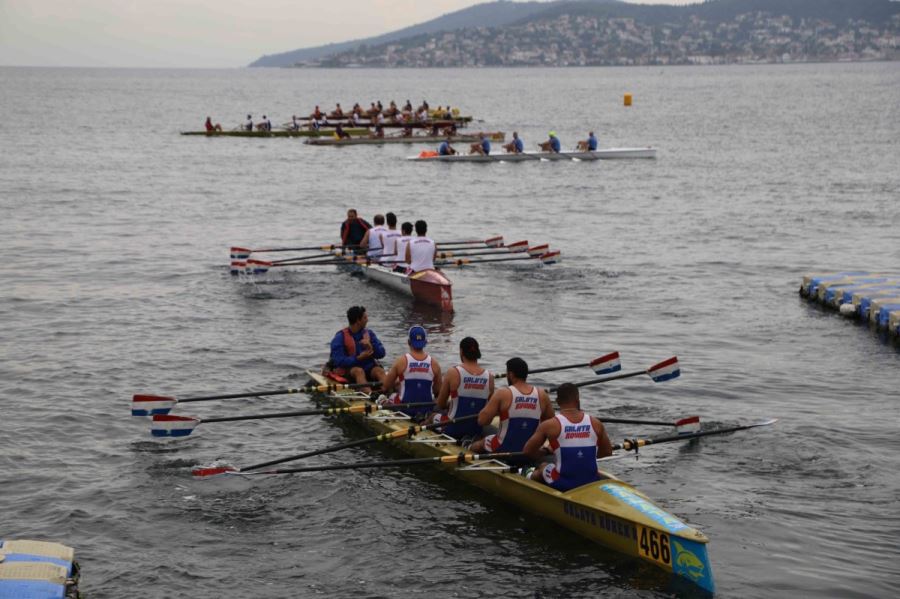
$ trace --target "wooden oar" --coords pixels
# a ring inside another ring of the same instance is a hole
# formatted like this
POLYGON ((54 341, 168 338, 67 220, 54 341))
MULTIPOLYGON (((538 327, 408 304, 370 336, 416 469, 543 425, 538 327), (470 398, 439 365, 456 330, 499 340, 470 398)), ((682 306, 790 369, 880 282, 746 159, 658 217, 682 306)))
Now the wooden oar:
POLYGON ((447 420, 442 422, 423 425, 411 425, 407 428, 354 441, 343 443, 317 450, 310 451, 241 468, 235 468, 230 466, 209 468, 198 468, 193 471, 194 476, 203 477, 219 474, 229 471, 245 472, 259 469, 274 465, 329 453, 345 449, 382 441, 388 441, 406 437, 411 438, 421 431, 439 429, 451 424, 476 419, 479 415, 474 414, 447 420))
POLYGON ((371 414, 380 410, 398 410, 415 407, 429 407, 435 405, 433 401, 424 403, 390 404, 380 407, 371 403, 367 403, 344 407, 335 407, 323 409, 307 410, 208 418, 202 418, 190 416, 178 416, 167 414, 157 414, 152 417, 151 434, 157 437, 182 437, 190 435, 200 424, 281 418, 288 418, 321 415, 331 415, 360 413, 371 414))
MULTIPOLYGON (((636 371, 622 374, 574 383, 575 387, 580 387, 644 375, 649 375, 654 382, 664 382, 676 378, 680 376, 680 368, 676 357, 673 357, 663 361, 645 370, 636 371)), ((553 386, 547 390, 551 392, 558 390, 559 386, 553 386)))
MULTIPOLYGON (((387 468, 439 463, 448 464, 465 464, 483 460, 488 461, 502 459, 521 458, 525 456, 522 452, 505 452, 489 454, 461 453, 452 455, 379 461, 360 462, 291 468, 249 472, 228 470, 214 474, 246 475, 275 475, 355 469, 387 468)), ((515 466, 508 466, 508 472, 516 472, 519 468, 515 466)))
POLYGON ((736 426, 678 435, 673 435, 643 439, 626 439, 621 443, 613 445, 612 450, 618 450, 633 451, 637 452, 639 448, 649 445, 676 441, 680 441, 714 435, 725 434, 757 427, 768 426, 774 424, 778 419, 767 420, 747 425, 736 426))

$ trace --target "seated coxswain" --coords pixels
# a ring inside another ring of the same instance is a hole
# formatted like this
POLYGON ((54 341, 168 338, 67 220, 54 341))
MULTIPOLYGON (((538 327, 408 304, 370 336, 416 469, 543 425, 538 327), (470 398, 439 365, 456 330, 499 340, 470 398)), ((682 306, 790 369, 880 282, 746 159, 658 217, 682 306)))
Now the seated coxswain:
MULTIPOLYGON (((358 384, 376 381, 383 384, 386 375, 378 360, 385 356, 385 349, 374 332, 366 328, 368 321, 368 316, 365 308, 361 306, 353 306, 346 311, 349 326, 335 333, 330 345, 330 358, 323 372, 334 377, 346 377, 358 384)), ((363 388, 364 392, 371 392, 370 388, 363 388)))
POLYGON ((577 149, 580 151, 596 151, 598 148, 598 141, 593 131, 590 131, 587 140, 582 140, 577 143, 577 149))
POLYGON ((524 144, 523 140, 519 137, 517 132, 513 131, 513 138, 511 142, 503 146, 507 153, 519 154, 524 152, 524 144))
POLYGON ((378 262, 382 254, 383 243, 382 238, 382 234, 387 230, 385 226, 385 216, 377 213, 373 219, 374 225, 371 229, 367 230, 359 245, 366 250, 367 259, 378 262))
POLYGON ((530 475, 533 480, 544 483, 562 492, 599 480, 603 476, 598 472, 596 459, 612 455, 612 447, 602 422, 581 410, 578 387, 570 383, 564 383, 557 391, 558 412, 554 417, 541 422, 532 436, 526 443, 523 450, 531 459, 538 461, 545 455, 544 444, 548 443, 553 462, 533 470, 530 475))
MULTIPOLYGON (((385 377, 383 388, 385 393, 392 392, 396 386, 398 391, 389 397, 379 398, 379 403, 395 405, 429 403, 433 401, 441 386, 441 370, 438 361, 424 351, 427 341, 426 330, 420 326, 414 326, 409 329, 408 336, 409 352, 397 359, 385 377)), ((413 419, 420 419, 433 409, 429 406, 417 406, 403 411, 413 419)))
POLYGON ((555 132, 551 131, 548 135, 548 140, 540 144, 541 150, 545 152, 559 153, 561 150, 561 143, 555 132))
POLYGON ((479 412, 478 423, 482 427, 490 425, 495 417, 499 417, 500 422, 499 432, 474 442, 470 447, 471 451, 492 453, 503 452, 521 452, 527 442, 533 435, 541 422, 553 418, 554 412, 547 391, 538 387, 527 383, 528 365, 523 359, 516 357, 506 362, 508 386, 493 392, 484 409, 479 412))
POLYGON ((346 220, 342 222, 340 229, 341 242, 343 248, 349 248, 350 253, 358 253, 356 250, 360 247, 363 239, 371 226, 368 222, 359 217, 356 209, 348 209, 346 220))
POLYGON ((434 269, 434 261, 437 251, 435 242, 427 236, 427 223, 423 220, 418 220, 415 224, 416 237, 410 239, 407 245, 405 255, 405 260, 409 265, 410 271, 413 273, 434 269))
MULTIPOLYGON (((437 413, 433 419, 435 423, 477 414, 486 406, 488 400, 494 391, 494 376, 478 364, 481 354, 477 340, 471 337, 465 337, 459 345, 460 364, 448 370, 444 377, 436 402, 437 413)), ((466 439, 474 439, 481 436, 482 428, 475 419, 451 424, 443 428, 443 432, 459 440, 466 439)))

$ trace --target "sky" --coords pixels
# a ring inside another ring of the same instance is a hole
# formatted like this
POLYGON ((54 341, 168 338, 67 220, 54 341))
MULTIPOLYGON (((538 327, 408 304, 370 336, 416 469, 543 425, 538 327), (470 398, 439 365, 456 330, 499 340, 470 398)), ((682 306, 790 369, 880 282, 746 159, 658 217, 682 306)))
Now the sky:
MULTIPOLYGON (((229 68, 245 66, 262 55, 377 35, 426 21, 486 1, 475 0, 0 0, 0 66, 169 67, 229 68)), ((698 0, 628 0, 635 3, 654 4, 690 4, 698 0)))

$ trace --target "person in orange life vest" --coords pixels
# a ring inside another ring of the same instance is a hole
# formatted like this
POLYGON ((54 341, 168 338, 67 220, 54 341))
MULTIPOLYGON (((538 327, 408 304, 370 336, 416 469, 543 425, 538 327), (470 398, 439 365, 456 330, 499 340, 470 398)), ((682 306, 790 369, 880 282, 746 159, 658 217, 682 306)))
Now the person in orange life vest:
POLYGON ((371 225, 363 219, 358 217, 357 209, 349 209, 347 213, 347 218, 341 225, 340 233, 342 245, 346 247, 357 248, 361 243, 371 225))
MULTIPOLYGON (((409 352, 397 359, 386 375, 382 388, 386 394, 397 388, 397 393, 389 398, 381 399, 382 403, 403 404, 431 403, 440 390, 442 382, 441 368, 437 360, 424 351, 427 341, 426 330, 420 326, 414 326, 409 329, 408 338, 409 352)), ((403 411, 415 419, 420 419, 432 410, 432 406, 420 406, 403 411)))
POLYGON ((481 453, 486 452, 521 452, 525 444, 532 436, 540 423, 555 416, 547 391, 539 387, 527 384, 528 366, 523 359, 516 357, 506 363, 508 386, 495 391, 479 414, 478 424, 483 427, 489 425, 496 416, 500 418, 499 432, 474 442, 469 450, 481 453))
MULTIPOLYGON (((479 365, 478 360, 482 357, 477 340, 471 337, 466 337, 459 344, 461 364, 449 369, 444 377, 436 402, 436 408, 444 413, 435 414, 434 422, 440 422, 479 413, 485 406, 487 401, 494 391, 494 375, 479 365)), ((443 429, 444 433, 458 439, 480 437, 482 429, 475 420, 449 424, 443 429)))
POLYGON ((330 358, 328 366, 334 374, 350 378, 355 383, 379 382, 383 384, 385 379, 385 371, 377 360, 383 358, 386 352, 382 344, 374 332, 366 328, 368 321, 368 316, 365 308, 361 306, 353 306, 346 311, 349 326, 335 333, 330 345, 330 358))
POLYGON ((534 470, 531 475, 532 480, 544 483, 562 492, 599 480, 601 476, 597 469, 596 458, 612 455, 612 446, 602 422, 581 410, 578 388, 569 382, 559 386, 557 394, 559 413, 552 418, 541 422, 532 436, 525 444, 523 451, 536 461, 545 455, 544 443, 548 441, 550 453, 554 456, 554 461, 534 470))

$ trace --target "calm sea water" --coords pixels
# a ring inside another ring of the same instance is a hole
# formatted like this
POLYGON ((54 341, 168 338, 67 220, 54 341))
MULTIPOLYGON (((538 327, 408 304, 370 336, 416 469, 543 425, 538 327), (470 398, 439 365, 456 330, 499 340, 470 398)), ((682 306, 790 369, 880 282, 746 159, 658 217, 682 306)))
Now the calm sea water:
MULTIPOLYGON (((519 354, 536 367, 586 360, 619 349, 625 370, 641 369, 677 353, 684 375, 662 386, 639 379, 584 389, 583 403, 595 413, 666 420, 698 413, 709 426, 779 418, 777 426, 686 444, 667 444, 609 464, 609 469, 706 533, 720 596, 888 597, 900 585, 900 455, 897 344, 799 300, 795 291, 804 272, 837 269, 900 269, 900 64, 539 70, 158 70, 0 69, 0 233, 5 251, 0 311, 0 537, 56 539, 77 548, 89 597, 510 596, 667 596, 671 592, 654 569, 618 557, 431 470, 346 472, 227 483, 191 480, 189 467, 221 459, 240 465, 361 436, 359 429, 314 418, 206 426, 177 443, 152 441, 146 422, 128 416, 132 393, 201 394, 296 386, 326 358, 326 345, 349 305, 364 304, 392 359, 403 350, 404 331, 416 322, 429 328, 432 353, 449 366, 462 336, 475 335, 493 369, 519 354), (427 219, 437 239, 503 234, 508 241, 549 242, 564 253, 565 263, 548 269, 485 267, 453 273, 457 313, 445 318, 378 287, 326 268, 272 277, 258 284, 236 281, 226 271, 229 245, 330 243, 348 206, 367 216, 393 209, 403 220, 427 219), (413 164, 401 159, 422 147, 315 148, 294 140, 189 138, 177 132, 201 127, 206 115, 230 128, 250 113, 281 123, 313 106, 408 99, 455 105, 485 121, 477 127, 520 132, 530 148, 553 128, 567 147, 593 128, 604 146, 653 145, 657 161, 585 163, 413 164), (634 94, 634 107, 622 107, 624 93, 634 94)), ((179 412, 209 417, 308 405, 305 398, 204 403, 179 412)), ((380 459, 396 453, 366 447, 320 461, 380 459)), ((610 425, 613 437, 656 434, 656 429, 610 425)), ((591 373, 573 371, 542 379, 548 383, 585 379, 591 373)))

